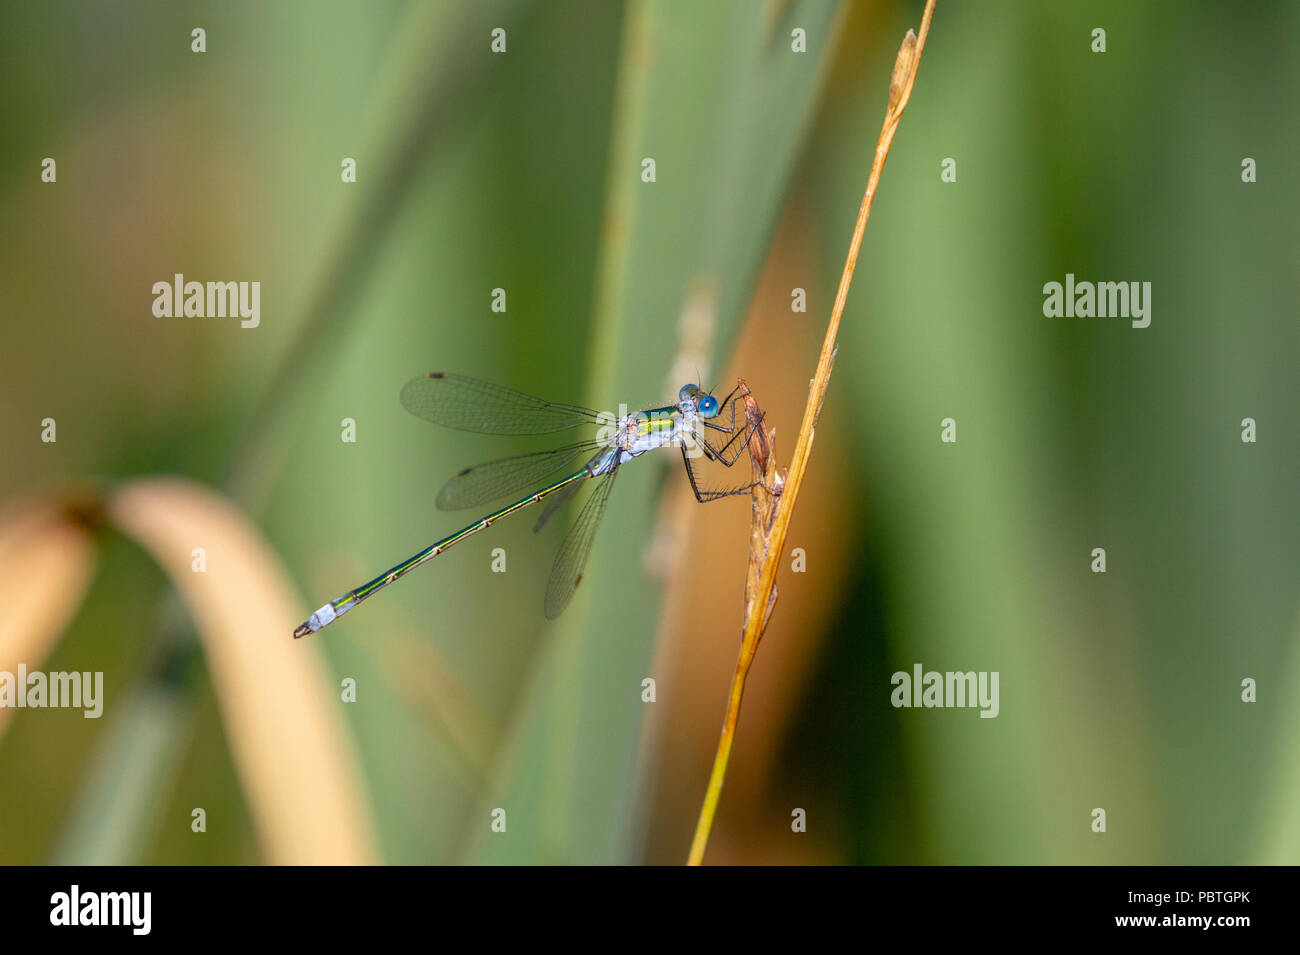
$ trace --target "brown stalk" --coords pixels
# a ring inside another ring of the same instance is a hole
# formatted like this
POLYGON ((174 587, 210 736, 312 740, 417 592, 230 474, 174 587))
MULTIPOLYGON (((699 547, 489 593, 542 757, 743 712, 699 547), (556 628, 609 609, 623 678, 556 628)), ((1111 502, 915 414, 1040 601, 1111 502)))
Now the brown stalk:
POLYGON ((742 642, 716 755, 688 858, 688 865, 701 865, 719 801, 737 725, 747 675, 776 600, 775 577, 810 456, 812 445, 834 362, 839 327, 863 237, 883 167, 903 113, 910 98, 936 2, 927 0, 918 35, 909 29, 898 52, 891 79, 888 106, 808 398, 789 472, 776 473, 770 438, 761 425, 762 413, 741 380, 742 394, 751 431, 750 452, 755 469, 764 476, 767 487, 756 485, 753 491, 750 562, 746 583, 745 620, 742 642))

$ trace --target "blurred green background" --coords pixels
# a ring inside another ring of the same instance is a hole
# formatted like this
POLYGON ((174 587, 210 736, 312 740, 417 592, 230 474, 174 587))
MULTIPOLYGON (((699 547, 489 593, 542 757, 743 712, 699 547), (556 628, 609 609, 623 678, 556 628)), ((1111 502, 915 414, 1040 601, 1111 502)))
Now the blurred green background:
MULTIPOLYGON (((807 572, 783 564, 777 613, 759 653, 708 859, 744 863, 1245 863, 1298 861, 1300 473, 1297 295, 1300 9, 1294 2, 1008 3, 941 3, 864 241, 811 467, 788 544, 805 549, 807 572), (931 669, 1000 672, 1000 715, 890 707, 892 672, 931 669), (1042 316, 1043 284, 1078 279, 1152 282, 1152 323, 1042 316), (1090 573, 1092 548, 1107 548, 1107 574, 1090 573), (939 442, 944 417, 957 419, 957 444, 939 442), (1242 418, 1258 421, 1258 443, 1240 441, 1242 418), (1241 702, 1242 679, 1258 680, 1258 703, 1241 702), (1241 182, 1242 158, 1257 160, 1258 182, 1241 182), (808 811, 808 832, 790 831, 795 807, 808 811)), ((599 408, 660 404, 684 380, 749 381, 788 461, 883 114, 894 55, 921 2, 246 3, 11 4, 2 9, 1 192, 0 503, 90 479, 106 489, 145 475, 184 475, 226 496, 254 520, 297 584, 302 615, 467 522, 432 507, 441 481, 467 464, 540 445, 438 430, 402 412, 396 394, 411 375, 449 369, 599 408), (152 316, 152 284, 180 272, 192 280, 261 281, 261 324, 152 316), (58 420, 58 443, 39 441, 44 417, 58 420), (357 159, 357 183, 339 181, 343 157, 357 159), (57 183, 39 181, 44 157, 57 159, 57 183), (343 418, 357 421, 357 443, 339 440, 343 418), (206 29, 206 53, 191 52, 192 28, 206 29)), ((534 538, 526 516, 477 536, 316 637, 335 680, 356 679, 358 702, 339 702, 354 740, 379 858, 392 863, 675 863, 684 860, 717 739, 740 626, 748 508, 740 500, 696 508, 670 454, 620 476, 587 583, 560 621, 546 624, 541 597, 562 526, 534 538), (494 807, 509 811, 507 834, 488 829, 494 807), (489 570, 496 547, 508 554, 507 574, 489 570)), ((105 671, 104 718, 69 710, 17 711, 0 731, 0 862, 247 863, 265 859, 194 629, 166 576, 134 540, 104 526, 94 581, 42 669, 105 671), (208 809, 208 833, 190 832, 192 806, 208 809)))

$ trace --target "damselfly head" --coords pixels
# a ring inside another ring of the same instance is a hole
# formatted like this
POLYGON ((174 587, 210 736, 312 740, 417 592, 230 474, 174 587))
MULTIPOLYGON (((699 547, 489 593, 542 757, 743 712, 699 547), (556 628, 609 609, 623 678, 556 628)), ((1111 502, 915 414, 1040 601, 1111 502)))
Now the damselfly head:
POLYGON ((688 383, 680 388, 678 407, 684 414, 693 415, 698 413, 699 409, 698 405, 700 397, 705 394, 696 384, 688 383))

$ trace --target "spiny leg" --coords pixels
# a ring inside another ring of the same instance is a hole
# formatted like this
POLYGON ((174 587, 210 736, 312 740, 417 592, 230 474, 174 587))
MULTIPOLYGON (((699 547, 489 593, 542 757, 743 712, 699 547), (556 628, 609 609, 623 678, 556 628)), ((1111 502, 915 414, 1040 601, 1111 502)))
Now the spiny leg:
POLYGON ((705 426, 728 434, 733 433, 736 429, 736 424, 735 420, 736 412, 735 402, 731 399, 739 389, 738 385, 722 402, 719 407, 725 407, 729 402, 731 406, 731 423, 729 428, 709 421, 704 421, 705 426))
POLYGON ((696 434, 695 438, 704 450, 705 454, 711 460, 715 460, 727 467, 733 466, 745 450, 746 445, 742 443, 728 459, 727 454, 738 439, 742 437, 747 438, 749 431, 739 431, 729 439, 727 443, 720 448, 715 447, 701 434, 696 434))
MULTIPOLYGON (((720 448, 716 447, 700 432, 692 432, 691 438, 699 444, 705 456, 729 468, 735 465, 747 447, 747 441, 754 427, 761 427, 766 415, 764 411, 755 426, 747 424, 742 428, 737 428, 735 402, 731 400, 740 389, 738 385, 723 402, 731 404, 731 419, 730 426, 717 425, 707 421, 702 422, 705 426, 733 436, 720 448), (734 444, 742 437, 747 440, 728 456, 734 444)), ((682 452, 684 465, 694 493, 698 502, 703 503, 743 494, 760 485, 767 487, 766 483, 760 478, 738 487, 724 490, 701 490, 685 444, 682 444, 682 452)))
MULTIPOLYGON (((721 463, 727 467, 733 466, 746 448, 743 443, 728 460, 726 454, 738 438, 744 437, 748 439, 753 430, 751 426, 747 426, 734 434, 722 448, 716 448, 701 434, 695 434, 696 438, 704 448, 706 456, 721 463)), ((734 404, 733 406, 733 425, 731 429, 719 428, 729 434, 734 428, 734 404)), ((760 426, 765 418, 765 411, 762 416, 756 426, 760 426)))
MULTIPOLYGON (((744 494, 756 486, 765 483, 760 480, 753 481, 743 486, 726 490, 701 490, 698 485, 694 469, 689 456, 684 445, 681 450, 686 471, 693 491, 699 503, 703 503, 715 501, 726 497, 744 494)), ((731 463, 735 464, 735 458, 731 463)))
MULTIPOLYGON (((740 389, 738 384, 725 398, 720 401, 719 408, 725 407, 729 403, 731 403, 733 398, 740 389)), ((735 423, 734 416, 734 404, 733 402, 732 411, 732 426, 733 428, 735 423)), ((730 430, 726 429, 716 426, 720 430, 730 430)))

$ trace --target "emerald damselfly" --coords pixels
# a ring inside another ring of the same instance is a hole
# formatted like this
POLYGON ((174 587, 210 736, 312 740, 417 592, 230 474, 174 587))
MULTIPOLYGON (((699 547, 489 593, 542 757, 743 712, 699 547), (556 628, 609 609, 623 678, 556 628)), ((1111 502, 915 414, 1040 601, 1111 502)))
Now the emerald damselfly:
POLYGON ((649 451, 668 446, 681 446, 684 465, 697 500, 703 503, 746 492, 760 482, 754 481, 727 489, 701 489, 691 458, 693 453, 731 468, 744 450, 748 426, 737 427, 734 397, 739 387, 721 400, 692 383, 681 387, 676 404, 615 416, 570 404, 552 402, 474 378, 450 373, 432 373, 410 380, 401 391, 401 405, 418 417, 453 429, 495 435, 541 435, 588 425, 603 429, 596 438, 563 447, 496 460, 460 471, 443 485, 434 502, 442 511, 474 507, 529 489, 528 494, 418 552, 367 583, 322 606, 293 632, 295 639, 317 631, 415 568, 508 515, 548 498, 533 530, 537 531, 586 484, 593 488, 564 540, 552 568, 545 598, 545 616, 554 620, 568 604, 580 581, 617 474, 622 466, 649 451), (723 444, 709 440, 710 430, 728 436, 723 444), (720 424, 725 407, 731 408, 729 424, 720 424))

